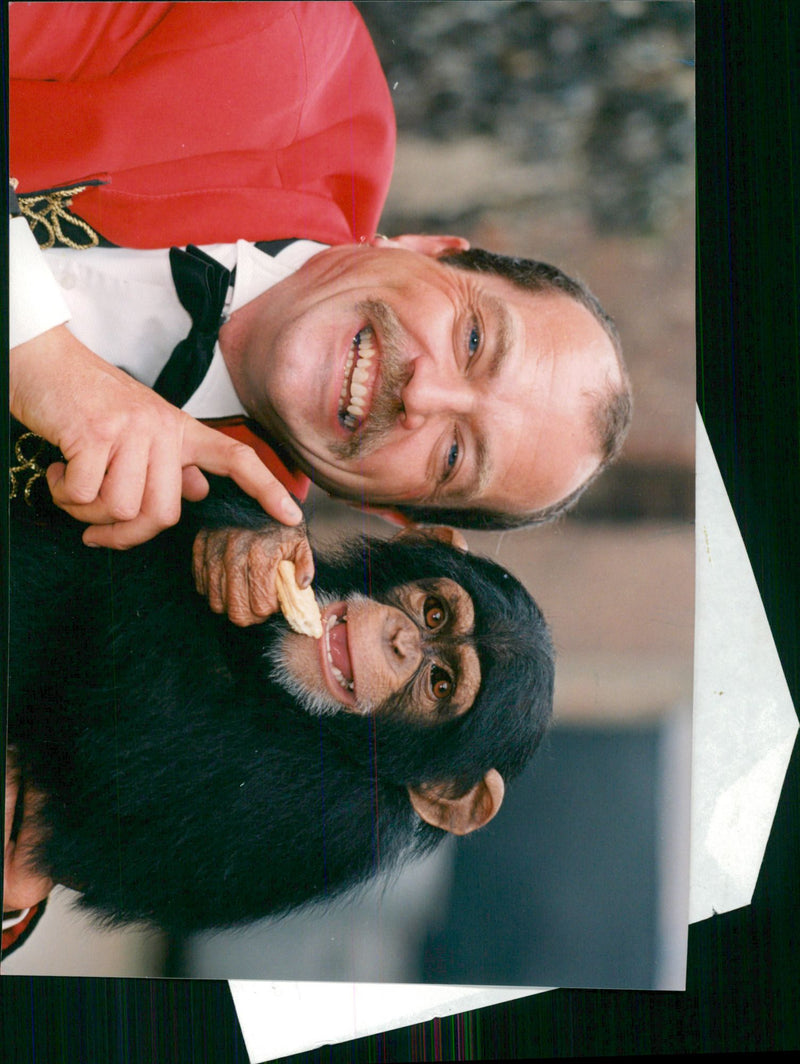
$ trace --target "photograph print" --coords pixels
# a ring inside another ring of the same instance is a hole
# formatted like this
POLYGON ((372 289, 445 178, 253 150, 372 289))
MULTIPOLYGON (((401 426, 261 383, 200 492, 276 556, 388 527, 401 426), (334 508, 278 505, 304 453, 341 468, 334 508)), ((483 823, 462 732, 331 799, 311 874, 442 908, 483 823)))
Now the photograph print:
POLYGON ((13 4, 10 11, 11 341, 10 597, 3 973, 671 989, 684 988, 687 932, 694 587, 694 6, 687 2, 449 2, 437 3, 13 4))

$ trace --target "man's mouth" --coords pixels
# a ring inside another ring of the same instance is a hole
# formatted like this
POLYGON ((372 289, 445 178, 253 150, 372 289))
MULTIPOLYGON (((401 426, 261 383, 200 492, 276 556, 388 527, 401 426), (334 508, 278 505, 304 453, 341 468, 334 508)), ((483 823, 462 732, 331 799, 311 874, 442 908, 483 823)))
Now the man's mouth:
POLYGON ((347 603, 339 603, 328 610, 323 620, 323 636, 321 642, 321 650, 323 658, 323 670, 332 694, 340 700, 351 706, 355 705, 353 668, 350 656, 347 625, 347 603))
POLYGON ((342 388, 340 395, 338 413, 339 420, 343 427, 349 431, 355 431, 364 421, 368 414, 377 375, 377 349, 373 327, 366 325, 353 338, 345 363, 342 388))

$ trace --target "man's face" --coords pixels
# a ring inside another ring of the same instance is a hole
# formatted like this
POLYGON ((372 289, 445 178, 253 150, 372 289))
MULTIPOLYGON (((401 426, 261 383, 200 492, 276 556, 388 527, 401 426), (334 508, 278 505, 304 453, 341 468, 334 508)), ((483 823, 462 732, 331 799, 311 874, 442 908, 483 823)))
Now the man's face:
POLYGON ((588 310, 559 293, 527 293, 500 277, 446 266, 432 256, 442 249, 432 244, 422 252, 403 246, 348 246, 329 248, 250 305, 250 319, 237 388, 248 412, 287 445, 316 482, 334 494, 370 505, 411 502, 429 506, 525 511, 554 504, 575 489, 596 469, 599 459, 588 416, 599 394, 621 380, 613 346, 588 310))

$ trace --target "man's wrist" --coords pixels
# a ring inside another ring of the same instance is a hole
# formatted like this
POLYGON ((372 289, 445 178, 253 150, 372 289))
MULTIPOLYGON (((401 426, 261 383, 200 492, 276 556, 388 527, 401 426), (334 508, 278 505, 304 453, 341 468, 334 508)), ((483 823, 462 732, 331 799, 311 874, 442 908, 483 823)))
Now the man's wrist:
POLYGON ((60 288, 48 267, 44 257, 24 217, 18 216, 10 218, 9 233, 10 288, 9 313, 9 346, 13 348, 71 319, 71 314, 60 288))

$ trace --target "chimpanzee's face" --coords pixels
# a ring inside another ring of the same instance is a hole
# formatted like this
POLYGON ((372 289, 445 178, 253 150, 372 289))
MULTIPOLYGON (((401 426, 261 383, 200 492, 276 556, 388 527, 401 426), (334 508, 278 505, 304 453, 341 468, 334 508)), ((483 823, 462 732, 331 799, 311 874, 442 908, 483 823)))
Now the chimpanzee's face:
POLYGON ((322 608, 323 638, 316 640, 288 631, 273 650, 276 677, 311 713, 326 714, 344 711, 357 714, 391 713, 413 721, 439 723, 465 713, 474 704, 482 678, 478 655, 471 638, 474 626, 474 610, 470 594, 452 579, 442 578, 412 582, 393 589, 381 602, 355 591, 342 600, 328 600, 322 608))

